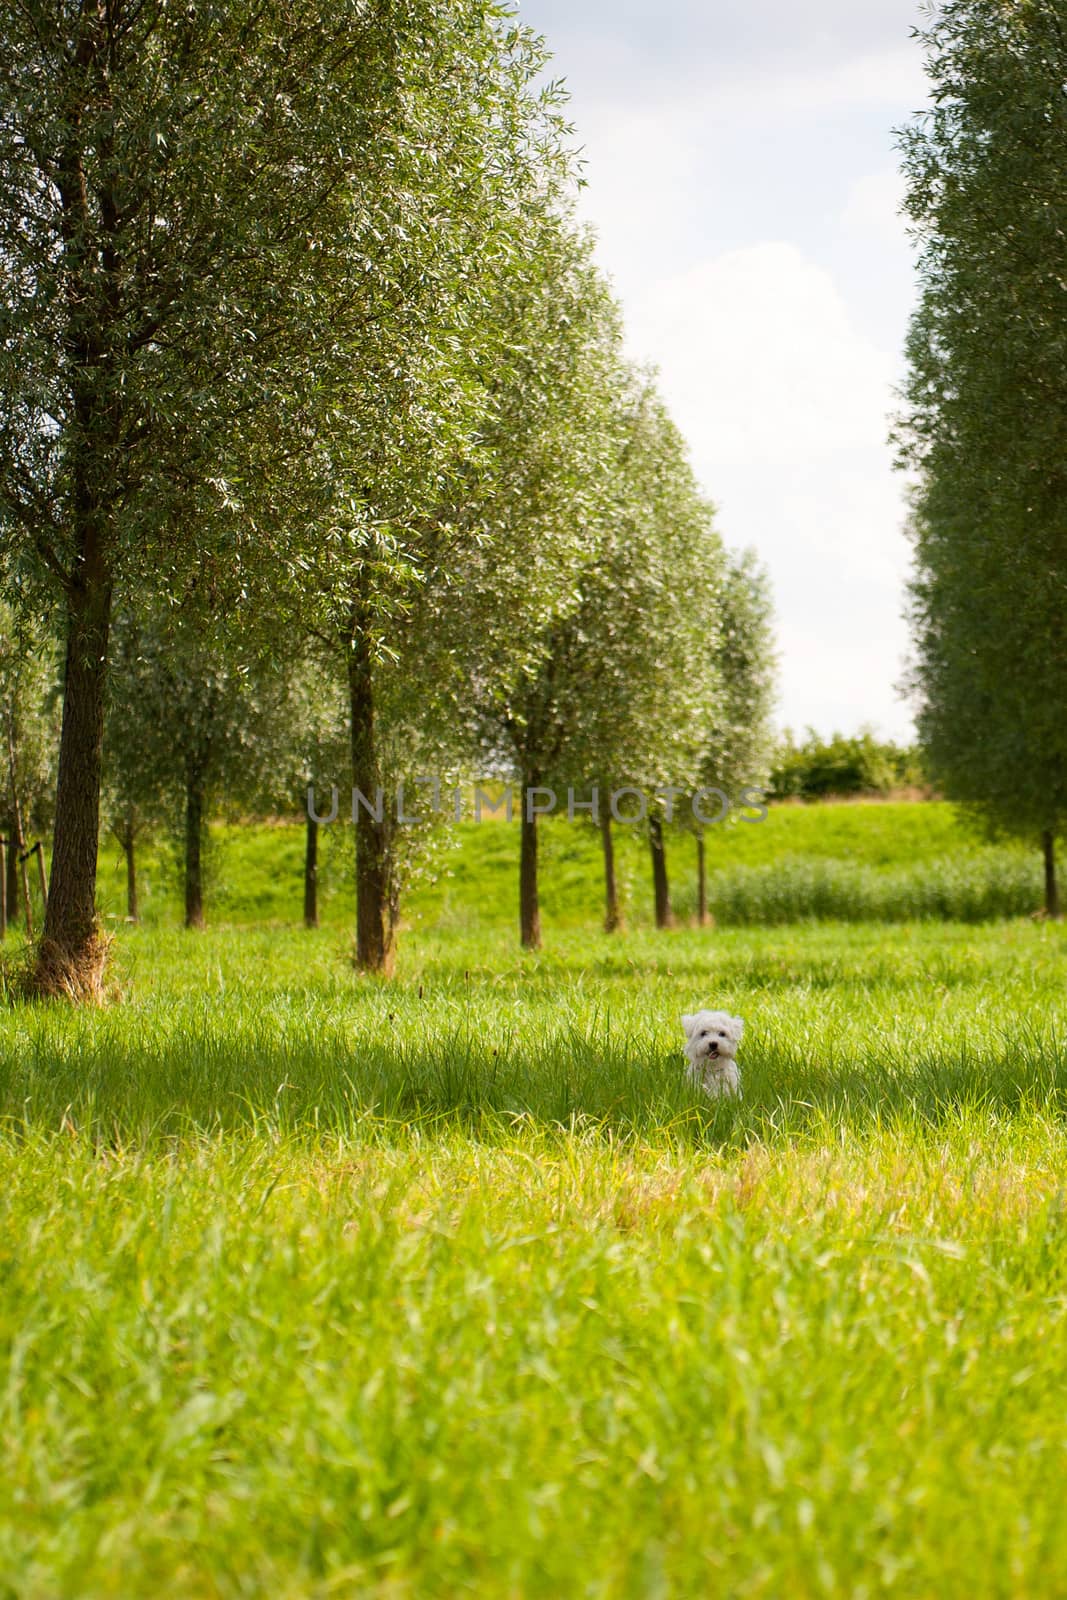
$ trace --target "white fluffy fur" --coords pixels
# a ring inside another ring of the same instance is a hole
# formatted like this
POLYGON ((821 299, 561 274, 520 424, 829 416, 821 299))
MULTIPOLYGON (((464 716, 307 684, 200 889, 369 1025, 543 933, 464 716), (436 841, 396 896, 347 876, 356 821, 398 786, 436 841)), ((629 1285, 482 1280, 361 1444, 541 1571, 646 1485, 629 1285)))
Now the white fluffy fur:
POLYGON ((740 1096, 740 1077, 736 1059, 736 1052, 743 1033, 743 1021, 723 1011, 702 1010, 692 1015, 684 1015, 681 1020, 686 1037, 685 1052, 689 1062, 688 1073, 693 1082, 703 1087, 709 1097, 740 1096))

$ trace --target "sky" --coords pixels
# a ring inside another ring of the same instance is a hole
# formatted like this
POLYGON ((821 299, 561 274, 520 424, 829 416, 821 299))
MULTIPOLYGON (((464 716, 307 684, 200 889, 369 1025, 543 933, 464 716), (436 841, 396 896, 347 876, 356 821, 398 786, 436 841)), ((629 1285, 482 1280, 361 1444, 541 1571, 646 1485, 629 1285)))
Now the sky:
POLYGON ((565 80, 586 180, 579 209, 600 235, 599 256, 625 308, 630 354, 659 366, 664 396, 688 440, 700 482, 717 507, 717 525, 728 546, 754 546, 770 572, 776 608, 780 666, 779 726, 851 733, 868 724, 883 736, 907 741, 913 733, 910 709, 898 691, 910 645, 903 615, 910 551, 904 530, 903 479, 892 467, 889 425, 903 373, 903 342, 915 292, 913 253, 899 210, 903 190, 893 132, 928 100, 920 47, 910 33, 923 19, 918 0, 657 0, 519 0, 521 19, 544 35, 553 54, 552 75, 565 80))

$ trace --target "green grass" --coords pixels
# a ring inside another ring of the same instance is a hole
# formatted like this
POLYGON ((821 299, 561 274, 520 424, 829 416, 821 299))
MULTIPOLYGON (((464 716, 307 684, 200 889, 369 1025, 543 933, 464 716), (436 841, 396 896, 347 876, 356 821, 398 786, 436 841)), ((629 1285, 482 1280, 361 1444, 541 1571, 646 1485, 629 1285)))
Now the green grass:
MULTIPOLYGON (((947 919, 975 922, 1030 913, 1042 904, 1042 865, 1037 848, 983 843, 946 802, 775 805, 764 822, 735 821, 707 831, 710 904, 719 924, 772 926, 809 919, 863 922, 947 919)), ((469 821, 435 839, 430 872, 423 873, 404 898, 404 915, 416 928, 461 931, 513 926, 517 918, 518 826, 487 818, 479 825, 469 821)), ((302 914, 303 832, 296 824, 265 827, 214 827, 208 859, 208 919, 240 925, 296 922, 302 914)), ((592 827, 553 818, 541 824, 541 888, 545 926, 574 930, 598 921, 603 895, 599 836, 592 827)), ((321 913, 326 924, 351 922, 352 827, 339 822, 322 830, 321 913)), ((616 828, 620 893, 629 922, 641 927, 652 918, 647 846, 636 829, 616 828)), ((141 889, 142 913, 150 926, 177 920, 181 904, 176 865, 159 844, 144 853, 141 889)), ((695 842, 677 831, 667 838, 674 907, 682 921, 696 916, 695 842)), ((125 910, 125 868, 120 852, 108 841, 101 857, 100 890, 103 909, 116 922, 125 910)))
MULTIPOLYGON (((392 983, 359 979, 350 968, 343 885, 320 933, 280 925, 292 916, 261 834, 228 844, 230 926, 186 936, 161 896, 152 926, 116 935, 122 1002, 97 1012, 12 1004, 0 1011, 0 1420, 6 1474, 0 1504, 0 1595, 28 1599, 424 1597, 1011 1596, 1067 1593, 1067 1538, 1057 1488, 1067 1447, 1067 1222, 1067 930, 1023 918, 984 923, 825 922, 604 936, 566 907, 595 890, 595 855, 555 859, 558 903, 545 953, 524 956, 512 945, 510 875, 465 841, 451 880, 421 893, 392 983), (681 1070, 679 1013, 701 1003, 726 1004, 746 1017, 741 1104, 711 1104, 688 1087, 681 1070), (255 903, 279 926, 239 926, 255 903)), ((849 848, 839 816, 895 809, 826 807, 823 842, 849 848)), ((929 830, 930 861, 947 852, 925 808, 901 826, 929 830)), ((858 861, 864 872, 907 873, 893 856, 858 861)), ((795 852, 768 827, 761 849, 795 852)), ((768 872, 770 856, 738 863, 737 871, 768 872)), ((510 838, 486 828, 488 857, 510 838)))

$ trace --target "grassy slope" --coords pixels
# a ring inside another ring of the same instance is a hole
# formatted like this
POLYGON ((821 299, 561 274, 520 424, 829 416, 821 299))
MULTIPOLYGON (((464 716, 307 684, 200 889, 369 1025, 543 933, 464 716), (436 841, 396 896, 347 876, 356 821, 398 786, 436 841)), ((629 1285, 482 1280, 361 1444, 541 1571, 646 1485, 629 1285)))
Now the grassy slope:
MULTIPOLYGON (((947 803, 776 806, 763 823, 734 822, 707 832, 711 902, 720 923, 776 924, 814 915, 845 920, 912 920, 923 915, 978 920, 1024 913, 1041 904, 1041 866, 1037 850, 982 844, 947 803)), ((449 927, 452 931, 510 925, 517 917, 518 827, 487 818, 479 826, 469 821, 436 843, 431 868, 405 897, 404 914, 416 927, 449 927)), ((295 922, 302 912, 303 833, 295 826, 213 829, 209 870, 208 913, 224 923, 295 922)), ((552 819, 541 828, 543 910, 547 926, 575 928, 597 922, 602 898, 599 837, 592 828, 552 819)), ((321 876, 323 921, 336 923, 351 918, 351 827, 340 823, 323 830, 321 876)), ((647 848, 635 829, 616 829, 620 888, 628 914, 638 924, 652 919, 647 848)), ((142 876, 142 908, 148 923, 175 919, 179 908, 176 868, 158 848, 146 853, 142 876)), ((677 834, 668 841, 674 903, 683 920, 695 912, 695 844, 689 836, 677 834)), ((113 916, 124 911, 125 875, 121 855, 110 842, 101 856, 101 903, 113 916)))
MULTIPOLYGON (((511 877, 492 858, 510 844, 503 828, 468 862, 471 898, 507 894, 480 930, 465 909, 434 932, 426 898, 392 985, 357 979, 345 961, 346 930, 221 928, 198 937, 162 925, 119 935, 125 1003, 93 1015, 46 1007, 0 1012, 0 1345, 8 1362, 0 1393, 6 1496, 0 1502, 0 1596, 366 1596, 1013 1595, 1067 1592, 1067 1536, 1056 1489, 1067 1440, 1067 1251, 1062 1178, 1067 1151, 1067 946, 1063 929, 1022 919, 983 926, 857 924, 604 936, 558 917, 548 951, 524 957, 510 944, 511 877), (713 1107, 689 1091, 680 1073, 678 1013, 704 1000, 736 1007, 747 1020, 742 1104, 713 1107)), ((231 907, 283 905, 276 841, 243 840, 230 851, 231 907)), ((788 822, 855 850, 858 807, 790 812, 788 822)), ((945 812, 900 815, 938 857, 945 812)))

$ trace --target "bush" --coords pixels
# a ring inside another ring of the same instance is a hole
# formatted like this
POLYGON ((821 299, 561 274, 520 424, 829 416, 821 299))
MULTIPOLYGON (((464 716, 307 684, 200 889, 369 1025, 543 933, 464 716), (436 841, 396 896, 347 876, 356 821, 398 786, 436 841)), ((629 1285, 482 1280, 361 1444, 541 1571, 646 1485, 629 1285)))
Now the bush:
POLYGON ((923 785, 924 779, 917 751, 879 740, 868 729, 850 738, 836 733, 826 742, 810 728, 804 741, 798 744, 791 731, 786 729, 773 756, 770 779, 771 793, 777 798, 815 799, 832 796, 886 795, 897 789, 923 785))

